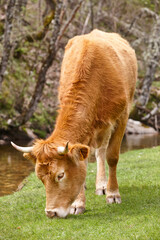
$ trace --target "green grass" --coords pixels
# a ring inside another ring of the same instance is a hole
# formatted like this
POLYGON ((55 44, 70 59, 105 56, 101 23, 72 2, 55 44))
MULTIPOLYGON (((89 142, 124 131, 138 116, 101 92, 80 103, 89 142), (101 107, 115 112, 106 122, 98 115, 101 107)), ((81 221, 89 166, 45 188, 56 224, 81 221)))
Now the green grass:
POLYGON ((95 183, 96 163, 91 163, 88 167, 87 183, 86 200, 86 212, 82 215, 70 215, 65 219, 48 219, 45 215, 44 211, 45 205, 45 191, 43 186, 40 181, 36 178, 34 173, 29 176, 27 184, 21 191, 9 196, 0 197, 0 239, 22 240, 25 239, 41 240, 42 239, 57 239, 80 240, 90 239, 129 240, 133 239, 146 240, 160 240, 160 147, 155 148, 133 151, 122 154, 118 166, 118 179, 122 200, 122 204, 118 205, 107 205, 105 202, 105 196, 97 196, 94 194, 95 190, 95 183))

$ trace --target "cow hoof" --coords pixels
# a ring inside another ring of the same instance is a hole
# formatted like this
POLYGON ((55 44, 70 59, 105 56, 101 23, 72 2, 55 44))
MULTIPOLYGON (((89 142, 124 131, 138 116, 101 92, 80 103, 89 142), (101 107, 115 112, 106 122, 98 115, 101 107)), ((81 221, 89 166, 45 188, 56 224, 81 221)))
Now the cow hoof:
POLYGON ((117 197, 116 196, 115 201, 117 204, 121 204, 122 200, 121 202, 121 197, 117 197))
POLYGON ((117 196, 119 197, 114 196, 112 197, 108 197, 106 198, 106 202, 109 204, 115 203, 120 204, 121 202, 121 197, 117 196))
POLYGON ((71 207, 70 210, 70 214, 76 214, 74 215, 83 214, 85 210, 85 208, 83 207, 76 207, 78 208, 71 207))
POLYGON ((96 195, 100 195, 98 196, 102 195, 106 195, 106 189, 97 189, 96 191, 96 195))
POLYGON ((101 181, 103 180, 99 181, 97 179, 96 184, 96 189, 95 194, 98 195, 106 195, 107 193, 107 182, 105 180, 101 181))

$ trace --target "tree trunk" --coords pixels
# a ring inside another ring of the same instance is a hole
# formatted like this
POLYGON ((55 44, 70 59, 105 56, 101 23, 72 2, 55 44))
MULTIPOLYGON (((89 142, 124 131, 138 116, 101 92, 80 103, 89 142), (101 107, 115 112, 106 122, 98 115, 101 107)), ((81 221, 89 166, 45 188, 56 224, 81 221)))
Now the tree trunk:
POLYGON ((1 91, 1 86, 4 79, 4 75, 6 70, 10 55, 11 47, 10 37, 11 35, 12 29, 12 25, 14 14, 14 9, 16 0, 9 0, 6 12, 5 25, 4 39, 3 48, 3 52, 1 61, 0 66, 0 89, 1 91))
POLYGON ((141 95, 138 100, 136 104, 142 106, 146 106, 146 105, 148 102, 150 94, 150 90, 153 80, 154 82, 155 77, 155 73, 159 63, 160 59, 160 17, 157 17, 157 21, 153 29, 152 35, 151 36, 149 40, 149 43, 145 58, 146 58, 146 73, 141 90, 141 95))
POLYGON ((59 47, 59 43, 64 33, 71 22, 75 16, 76 12, 77 12, 81 5, 84 0, 80 0, 79 2, 73 10, 70 17, 66 23, 64 25, 60 31, 60 19, 62 7, 62 1, 58 0, 57 1, 56 9, 55 11, 54 28, 53 33, 49 46, 48 54, 42 65, 41 69, 39 73, 37 82, 34 93, 28 107, 28 109, 23 112, 22 115, 19 120, 19 125, 21 125, 27 122, 33 114, 37 107, 39 101, 42 95, 46 80, 46 75, 47 71, 51 65, 56 56, 56 53, 59 47))
POLYGON ((28 121, 33 114, 36 108, 42 94, 46 80, 46 74, 48 69, 51 65, 56 55, 57 50, 56 43, 60 30, 60 15, 62 7, 62 2, 61 0, 57 0, 54 23, 52 37, 50 41, 48 52, 47 56, 42 65, 41 69, 39 73, 38 78, 35 89, 34 93, 30 102, 27 110, 24 111, 20 119, 20 125, 23 124, 28 121))
POLYGON ((46 7, 43 14, 43 18, 47 17, 45 16, 48 15, 50 11, 54 11, 56 6, 56 0, 45 0, 46 3, 46 7))

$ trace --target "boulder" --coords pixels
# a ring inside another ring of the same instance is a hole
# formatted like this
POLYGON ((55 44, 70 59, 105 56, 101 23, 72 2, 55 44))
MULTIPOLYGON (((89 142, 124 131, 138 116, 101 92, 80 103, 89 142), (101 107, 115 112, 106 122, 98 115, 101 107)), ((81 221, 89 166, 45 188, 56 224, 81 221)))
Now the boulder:
POLYGON ((130 119, 129 118, 126 128, 126 133, 129 134, 154 134, 158 133, 155 129, 146 125, 145 125, 142 123, 141 122, 130 119))

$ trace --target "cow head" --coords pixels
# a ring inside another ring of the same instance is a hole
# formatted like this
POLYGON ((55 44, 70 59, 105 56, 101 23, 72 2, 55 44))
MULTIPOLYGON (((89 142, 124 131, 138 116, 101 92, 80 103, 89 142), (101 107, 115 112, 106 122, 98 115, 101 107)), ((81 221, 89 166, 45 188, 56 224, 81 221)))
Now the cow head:
POLYGON ((13 146, 18 150, 24 152, 24 157, 28 159, 32 159, 35 163, 35 169, 37 177, 42 181, 45 187, 46 191, 46 205, 45 212, 48 217, 65 217, 68 215, 71 205, 76 198, 79 193, 82 186, 85 180, 86 174, 86 169, 84 161, 88 156, 89 152, 89 147, 85 145, 80 144, 76 144, 72 145, 67 143, 66 145, 58 147, 53 142, 49 142, 46 140, 37 140, 34 146, 26 148, 20 147, 12 143, 13 146))

